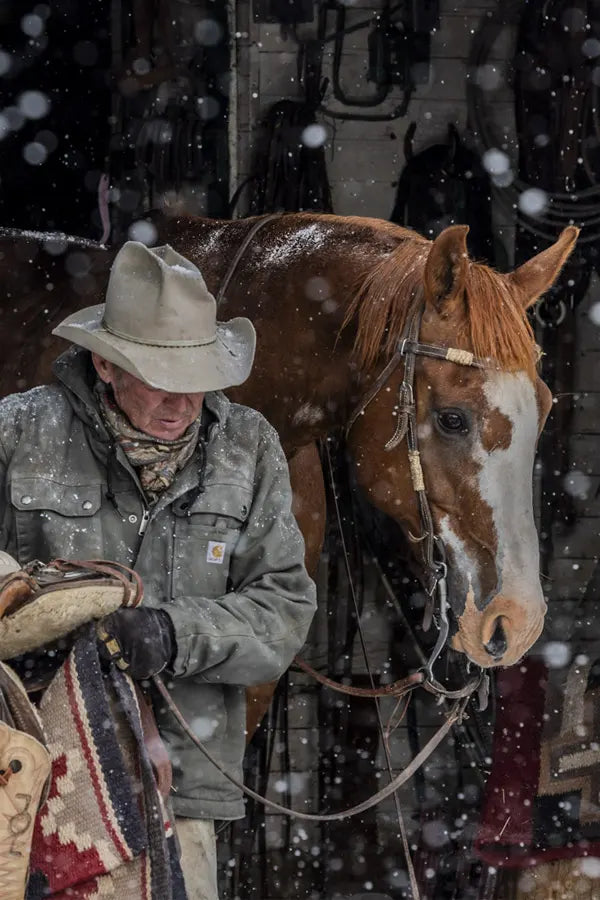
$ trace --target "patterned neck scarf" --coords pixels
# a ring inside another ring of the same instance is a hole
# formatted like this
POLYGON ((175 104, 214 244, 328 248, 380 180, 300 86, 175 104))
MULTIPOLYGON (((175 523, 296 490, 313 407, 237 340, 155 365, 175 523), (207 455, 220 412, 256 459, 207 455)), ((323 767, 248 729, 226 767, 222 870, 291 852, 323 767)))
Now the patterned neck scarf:
POLYGON ((94 389, 98 402, 100 414, 107 429, 121 447, 130 463, 137 470, 143 490, 151 504, 155 503, 163 492, 171 486, 178 471, 182 470, 192 456, 197 445, 201 424, 201 415, 191 424, 180 438, 173 440, 164 440, 150 436, 136 429, 116 404, 112 392, 104 382, 98 380, 94 389))

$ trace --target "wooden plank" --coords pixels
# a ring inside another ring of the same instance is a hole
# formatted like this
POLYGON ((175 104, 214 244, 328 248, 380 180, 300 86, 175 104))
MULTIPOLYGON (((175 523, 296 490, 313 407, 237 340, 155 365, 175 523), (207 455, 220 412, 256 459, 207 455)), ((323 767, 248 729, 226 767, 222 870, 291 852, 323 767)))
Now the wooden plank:
MULTIPOLYGON (((402 161, 404 164, 403 146, 404 136, 409 125, 413 120, 418 124, 413 143, 413 149, 416 154, 431 144, 445 141, 448 125, 453 123, 461 132, 465 132, 467 116, 466 98, 451 102, 432 97, 423 99, 415 98, 411 103, 407 117, 389 122, 372 122, 336 121, 335 132, 327 119, 322 121, 330 136, 330 143, 334 152, 337 147, 352 142, 361 142, 365 140, 397 143, 402 161)), ((494 121, 498 123, 498 130, 509 135, 514 133, 512 106, 504 102, 493 105, 494 121)), ((469 134, 464 137, 469 144, 469 134)), ((381 109, 387 109, 390 103, 381 109)))
POLYGON ((586 352, 577 354, 574 390, 578 391, 596 391, 600 390, 600 350, 590 350, 586 352))
POLYGON ((468 0, 458 3, 457 0, 440 0, 440 13, 442 16, 456 13, 459 7, 461 13, 467 14, 480 15, 486 12, 493 12, 497 7, 497 0, 468 0))
POLYGON ((551 564, 550 571, 551 582, 549 592, 550 597, 563 599, 568 597, 579 599, 585 591, 586 586, 595 566, 594 560, 588 559, 558 559, 551 564))
POLYGON ((571 437, 570 444, 571 469, 581 471, 587 475, 600 475, 600 436, 583 434, 576 434, 571 437))
POLYGON ((581 472, 574 471, 565 477, 565 483, 568 493, 571 495, 575 511, 578 517, 600 517, 600 476, 588 476, 581 472))
POLYGON ((291 794, 291 806, 299 811, 312 812, 316 810, 319 797, 318 781, 315 770, 277 774, 270 778, 266 794, 267 799, 280 804, 286 805, 285 787, 289 787, 291 794))
MULTIPOLYGON (((444 58, 468 60, 474 34, 481 23, 481 10, 468 11, 453 9, 440 17, 440 28, 431 34, 431 59, 444 58)), ((261 53, 292 52, 297 45, 278 24, 260 24, 258 26, 258 47, 261 53)), ((496 42, 492 45, 488 58, 489 62, 502 62, 510 58, 513 52, 514 38, 510 29, 506 28, 500 34, 496 42)), ((368 49, 369 24, 362 29, 351 32, 344 37, 343 54, 355 52, 366 54, 368 49)), ((346 10, 346 28, 350 28, 364 22, 376 22, 376 10, 372 8, 353 7, 346 10)), ((312 23, 298 25, 296 29, 299 41, 310 39, 316 37, 316 25, 312 23)), ((332 34, 335 29, 335 14, 329 14, 327 33, 332 34)), ((326 48, 326 52, 331 53, 334 45, 330 43, 326 48)))
MULTIPOLYGON (((466 91, 467 67, 465 60, 440 58, 431 62, 429 84, 417 86, 410 111, 414 112, 414 102, 425 99, 440 102, 465 102, 466 91)), ((278 97, 301 97, 297 76, 297 62, 295 53, 282 51, 277 53, 261 54, 260 62, 259 85, 261 99, 268 95, 278 97)), ((343 58, 339 76, 342 89, 345 93, 363 98, 368 98, 374 95, 374 86, 367 81, 368 58, 362 53, 346 53, 343 58)), ((511 91, 503 84, 498 90, 489 92, 489 100, 498 103, 512 103, 511 91)), ((324 106, 346 112, 351 109, 336 102, 331 87, 324 98, 324 106)), ((388 95, 385 106, 398 104, 402 96, 401 90, 396 86, 388 95)), ((323 63, 323 77, 332 78, 331 57, 326 53, 323 63)), ((380 104, 373 111, 381 112, 386 108, 380 104)), ((362 109, 362 114, 369 111, 362 109)))
POLYGON ((586 517, 581 519, 564 535, 557 534, 554 538, 554 553, 556 558, 577 559, 592 559, 600 557, 600 517, 586 517))
POLYGON ((295 99, 302 99, 302 92, 298 82, 297 73, 297 58, 295 53, 284 52, 273 54, 260 54, 259 77, 259 94, 262 106, 262 98, 267 95, 274 96, 279 100, 287 97, 295 99))
POLYGON ((391 184, 379 182, 367 185, 357 182, 342 182, 332 184, 333 206, 334 212, 340 215, 351 215, 370 216, 379 218, 388 219, 393 208, 395 191, 391 184))
MULTIPOLYGON (((404 165, 403 144, 404 136, 411 121, 417 121, 417 129, 413 143, 414 151, 418 152, 431 144, 445 141, 448 123, 455 124, 462 133, 466 128, 467 108, 465 98, 451 102, 433 97, 412 100, 407 117, 387 122, 369 122, 336 120, 335 124, 319 114, 318 118, 327 133, 327 164, 338 149, 348 143, 368 141, 397 144, 397 152, 404 165)), ((510 104, 497 103, 492 108, 500 133, 504 128, 508 136, 514 132, 512 108, 510 104)), ((260 102, 261 116, 282 97, 267 90, 261 94, 260 102)), ((391 110, 400 99, 395 92, 390 100, 373 110, 374 114, 391 110)), ((332 102, 330 107, 347 112, 351 109, 332 102)))
MULTIPOLYGON (((441 17, 441 27, 432 41, 432 50, 436 45, 445 52, 440 54, 450 58, 454 57, 468 60, 475 34, 482 23, 482 11, 455 7, 443 13, 441 17)), ((514 29, 507 27, 501 31, 496 40, 490 48, 485 62, 495 62, 499 61, 503 63, 503 78, 507 79, 506 64, 513 57, 515 40, 514 29)))
MULTIPOLYGON (((443 58, 432 61, 429 84, 425 85, 419 85, 416 92, 416 98, 433 96, 438 100, 459 100, 465 98, 467 78, 467 64, 466 59, 454 59, 443 58)), ((499 102, 512 102, 512 92, 505 81, 501 81, 497 89, 488 91, 486 95, 490 101, 499 102)))
POLYGON ((361 143, 341 144, 336 140, 335 145, 337 149, 332 159, 328 161, 328 172, 331 183, 339 183, 366 184, 370 181, 375 182, 392 182, 398 178, 399 171, 404 163, 401 146, 398 141, 383 141, 365 140, 361 143))
POLYGON ((309 696, 301 694, 297 696, 290 696, 288 703, 288 715, 290 728, 300 729, 310 729, 318 727, 316 695, 309 696))
POLYGON ((600 305, 598 301, 600 290, 600 280, 594 271, 591 278, 589 288, 586 295, 577 308, 576 321, 576 334, 577 348, 584 353, 591 350, 600 350, 600 305), (595 317, 590 319, 590 313, 595 317))
POLYGON ((570 403, 573 411, 572 428, 572 433, 600 435, 600 392, 589 392, 577 394, 570 398, 566 397, 558 402, 570 403))

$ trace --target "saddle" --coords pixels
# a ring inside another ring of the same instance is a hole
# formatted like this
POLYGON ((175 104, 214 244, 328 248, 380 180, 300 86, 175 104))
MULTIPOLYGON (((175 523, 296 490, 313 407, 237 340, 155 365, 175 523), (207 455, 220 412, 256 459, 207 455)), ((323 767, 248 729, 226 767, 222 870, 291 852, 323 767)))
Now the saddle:
MULTIPOLYGON (((53 645, 75 632, 90 621, 99 620, 123 606, 137 607, 143 598, 142 584, 136 573, 117 564, 96 560, 74 562, 58 559, 48 564, 34 561, 22 569, 6 553, 0 553, 0 897, 4 900, 22 900, 26 895, 30 853, 36 815, 46 799, 51 769, 51 760, 45 741, 41 720, 27 693, 47 686, 34 678, 27 689, 14 671, 4 661, 53 645)), ((171 775, 170 764, 145 697, 138 690, 137 697, 142 730, 160 792, 166 797, 170 789, 171 775)))

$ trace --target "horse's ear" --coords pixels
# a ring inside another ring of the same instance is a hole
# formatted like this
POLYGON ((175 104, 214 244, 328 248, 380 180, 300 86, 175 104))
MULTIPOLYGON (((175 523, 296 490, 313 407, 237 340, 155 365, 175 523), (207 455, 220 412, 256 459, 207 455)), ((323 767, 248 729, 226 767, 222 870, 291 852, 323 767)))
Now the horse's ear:
POLYGON ((552 286, 559 274, 562 267, 574 248, 580 229, 574 226, 570 226, 564 229, 555 243, 522 265, 507 277, 517 286, 522 297, 525 310, 529 307, 552 286))
POLYGON ((446 300, 454 296, 458 288, 462 286, 466 278, 468 263, 468 253, 466 241, 466 237, 469 230, 469 226, 457 225, 446 228, 433 242, 424 268, 424 286, 426 302, 442 312, 446 300))

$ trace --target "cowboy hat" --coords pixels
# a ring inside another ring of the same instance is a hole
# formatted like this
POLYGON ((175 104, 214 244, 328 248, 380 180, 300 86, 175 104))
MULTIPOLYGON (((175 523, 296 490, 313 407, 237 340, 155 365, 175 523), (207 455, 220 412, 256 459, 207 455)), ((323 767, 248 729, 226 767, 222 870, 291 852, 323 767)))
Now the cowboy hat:
POLYGON ((125 370, 152 387, 175 393, 193 393, 222 389, 243 383, 249 376, 253 362, 256 337, 251 320, 239 317, 224 323, 216 322, 216 300, 209 291, 198 268, 168 245, 150 248, 139 242, 131 241, 124 244, 115 258, 111 269, 105 303, 81 310, 67 317, 51 332, 95 353, 125 370))

